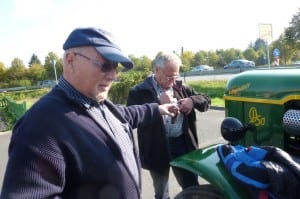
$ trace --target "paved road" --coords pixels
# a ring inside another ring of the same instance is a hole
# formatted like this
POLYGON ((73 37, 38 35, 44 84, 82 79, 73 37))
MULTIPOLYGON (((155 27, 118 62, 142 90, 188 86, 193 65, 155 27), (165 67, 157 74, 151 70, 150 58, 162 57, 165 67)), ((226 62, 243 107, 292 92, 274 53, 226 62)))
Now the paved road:
MULTIPOLYGON (((220 127, 221 123, 225 117, 225 115, 224 110, 218 110, 212 109, 207 112, 202 112, 204 113, 197 112, 197 121, 199 144, 200 147, 204 147, 213 144, 219 143, 223 143, 226 141, 221 137, 220 132, 220 127)), ((143 170, 142 177, 142 198, 145 199, 150 199, 154 198, 152 183, 149 173, 147 170, 143 170)), ((171 171, 170 173, 170 181, 169 179, 170 187, 170 194, 171 198, 172 198, 178 193, 182 190, 181 189, 171 171)), ((199 176, 199 182, 202 183, 208 183, 202 179, 199 176)))
MULTIPOLYGON (((198 135, 200 144, 200 148, 201 147, 216 143, 225 142, 220 136, 220 125, 225 116, 223 110, 216 110, 212 109, 203 113, 197 112, 197 117, 198 135)), ((7 153, 10 136, 10 133, 0 133, 0 184, 2 188, 3 177, 7 160, 8 158, 7 153)), ((142 198, 147 199, 154 198, 153 193, 152 181, 151 180, 149 174, 146 170, 142 170, 142 188, 143 186, 142 194, 142 198)), ((170 193, 171 197, 173 197, 182 190, 177 183, 172 173, 170 176, 170 193)), ((200 180, 201 184, 206 182, 201 179, 200 180)))

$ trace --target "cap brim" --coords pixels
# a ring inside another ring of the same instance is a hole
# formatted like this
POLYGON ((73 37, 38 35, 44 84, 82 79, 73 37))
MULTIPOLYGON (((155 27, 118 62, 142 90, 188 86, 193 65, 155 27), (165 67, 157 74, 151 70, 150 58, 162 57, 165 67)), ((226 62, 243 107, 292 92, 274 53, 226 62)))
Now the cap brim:
POLYGON ((110 61, 114 62, 118 62, 122 64, 125 68, 129 69, 133 68, 134 64, 133 63, 129 58, 129 57, 123 54, 119 49, 111 47, 105 46, 95 46, 95 49, 105 58, 110 61))

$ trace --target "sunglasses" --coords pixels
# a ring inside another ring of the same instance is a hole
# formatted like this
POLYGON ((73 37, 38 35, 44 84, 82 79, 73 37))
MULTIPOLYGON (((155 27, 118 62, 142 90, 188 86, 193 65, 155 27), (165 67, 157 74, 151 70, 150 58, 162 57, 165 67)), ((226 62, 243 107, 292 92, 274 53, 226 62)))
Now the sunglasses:
POLYGON ((105 73, 108 72, 115 71, 118 65, 118 63, 113 62, 109 63, 105 63, 103 64, 98 61, 87 56, 80 53, 74 52, 74 55, 77 56, 77 55, 82 57, 88 60, 94 64, 96 66, 103 72, 105 73))

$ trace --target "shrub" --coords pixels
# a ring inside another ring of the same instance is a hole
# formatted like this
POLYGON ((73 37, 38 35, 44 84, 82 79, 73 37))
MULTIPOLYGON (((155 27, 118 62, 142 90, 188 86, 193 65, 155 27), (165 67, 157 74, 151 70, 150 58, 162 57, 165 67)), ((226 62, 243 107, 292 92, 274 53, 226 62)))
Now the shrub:
POLYGON ((120 74, 119 81, 113 84, 110 90, 109 95, 109 99, 113 102, 117 104, 124 104, 126 103, 128 94, 130 89, 135 85, 141 82, 145 79, 148 74, 147 72, 133 71, 129 71, 125 73, 120 74))

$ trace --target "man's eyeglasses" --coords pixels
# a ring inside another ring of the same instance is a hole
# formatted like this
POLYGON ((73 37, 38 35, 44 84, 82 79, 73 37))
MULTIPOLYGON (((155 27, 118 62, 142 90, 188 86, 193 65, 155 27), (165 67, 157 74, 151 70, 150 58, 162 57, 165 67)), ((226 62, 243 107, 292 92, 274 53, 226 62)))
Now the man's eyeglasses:
POLYGON ((167 81, 173 81, 180 78, 180 76, 178 75, 171 75, 173 76, 168 75, 162 70, 161 70, 164 75, 165 76, 167 81))
POLYGON ((176 75, 178 76, 166 76, 166 80, 168 81, 172 81, 176 80, 180 78, 180 76, 176 75))
POLYGON ((74 52, 75 55, 77 56, 77 55, 82 57, 90 61, 96 66, 103 72, 105 73, 106 72, 110 72, 114 70, 116 70, 116 69, 118 65, 118 63, 105 63, 103 64, 96 60, 84 55, 80 53, 74 52))

